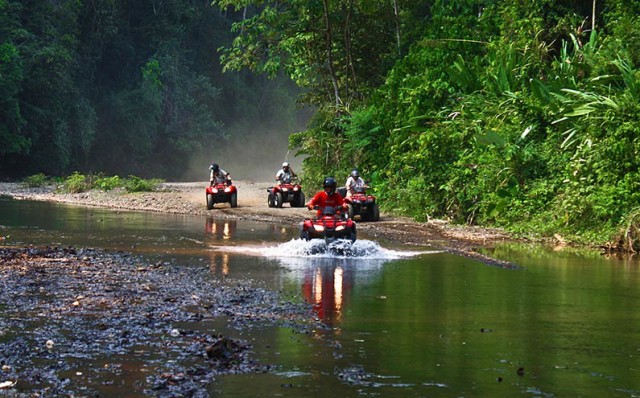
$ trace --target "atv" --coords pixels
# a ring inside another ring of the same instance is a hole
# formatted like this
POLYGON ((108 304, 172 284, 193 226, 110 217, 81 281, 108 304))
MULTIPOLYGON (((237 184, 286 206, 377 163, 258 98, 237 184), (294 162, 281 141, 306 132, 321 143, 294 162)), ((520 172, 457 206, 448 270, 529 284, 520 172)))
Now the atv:
POLYGON ((237 189, 230 180, 222 183, 218 182, 213 182, 208 186, 206 188, 206 197, 207 209, 209 210, 213 209, 216 203, 229 203, 232 208, 237 207, 237 189))
POLYGON ((356 223, 351 219, 345 217, 338 212, 335 207, 326 206, 323 211, 322 215, 312 219, 305 219, 301 224, 300 238, 305 240, 318 239, 324 239, 328 244, 338 239, 346 239, 355 242, 356 238, 356 223))
POLYGON ((367 195, 366 190, 367 187, 357 188, 354 191, 350 196, 346 196, 346 187, 338 191, 345 197, 345 201, 348 205, 348 217, 352 219, 356 216, 360 216, 360 220, 365 221, 379 221, 380 216, 378 204, 376 202, 376 197, 372 195, 367 195))
POLYGON ((305 207, 305 197, 301 186, 298 182, 297 178, 293 178, 290 183, 279 184, 267 189, 268 193, 268 206, 271 207, 282 208, 284 203, 290 203, 291 207, 305 207))

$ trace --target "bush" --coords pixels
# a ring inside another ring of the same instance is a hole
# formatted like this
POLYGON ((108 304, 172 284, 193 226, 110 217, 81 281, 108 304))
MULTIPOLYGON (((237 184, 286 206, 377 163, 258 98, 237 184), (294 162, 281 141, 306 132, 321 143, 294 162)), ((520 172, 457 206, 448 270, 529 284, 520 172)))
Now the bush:
POLYGON ((26 177, 22 182, 22 186, 30 188, 41 187, 46 185, 49 183, 49 179, 43 173, 39 173, 34 175, 26 177))
POLYGON ((157 189, 158 185, 165 181, 161 179, 142 179, 138 177, 134 176, 129 176, 129 178, 125 180, 124 185, 127 192, 136 192, 153 191, 157 189))
POLYGON ((87 191, 90 188, 85 175, 81 174, 78 172, 74 172, 73 174, 65 179, 62 185, 62 191, 69 193, 78 193, 87 191))
POLYGON ((99 177, 94 181, 93 186, 94 188, 99 189, 105 191, 109 191, 116 188, 124 186, 125 181, 116 175, 111 177, 99 177))

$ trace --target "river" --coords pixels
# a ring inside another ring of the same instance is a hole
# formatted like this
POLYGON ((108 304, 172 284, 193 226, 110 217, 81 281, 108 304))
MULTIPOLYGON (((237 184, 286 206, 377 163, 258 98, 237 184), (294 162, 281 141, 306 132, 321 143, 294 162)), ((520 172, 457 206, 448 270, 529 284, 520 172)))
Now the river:
POLYGON ((637 260, 605 257, 585 251, 555 250, 542 247, 503 245, 489 251, 492 256, 518 264, 510 270, 424 247, 396 245, 361 234, 354 247, 324 253, 324 247, 299 241, 295 227, 256 222, 219 220, 211 217, 112 211, 2 198, 0 202, 0 234, 8 245, 69 245, 127 251, 178 266, 203 265, 210 269, 212 278, 230 281, 251 278, 293 300, 304 300, 314 305, 314 313, 328 326, 302 335, 285 327, 259 326, 242 330, 224 329, 252 342, 256 362, 273 365, 267 373, 218 376, 208 389, 211 397, 323 397, 327 396, 414 397, 494 397, 533 396, 556 397, 640 397, 640 267, 637 260))

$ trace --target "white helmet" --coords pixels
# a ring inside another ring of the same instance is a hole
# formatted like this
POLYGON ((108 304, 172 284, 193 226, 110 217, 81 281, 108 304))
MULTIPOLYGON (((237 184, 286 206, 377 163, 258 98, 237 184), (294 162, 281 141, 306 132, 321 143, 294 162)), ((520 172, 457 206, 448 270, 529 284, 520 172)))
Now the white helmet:
POLYGON ((287 162, 283 162, 282 165, 283 168, 288 167, 289 167, 289 163, 287 162))

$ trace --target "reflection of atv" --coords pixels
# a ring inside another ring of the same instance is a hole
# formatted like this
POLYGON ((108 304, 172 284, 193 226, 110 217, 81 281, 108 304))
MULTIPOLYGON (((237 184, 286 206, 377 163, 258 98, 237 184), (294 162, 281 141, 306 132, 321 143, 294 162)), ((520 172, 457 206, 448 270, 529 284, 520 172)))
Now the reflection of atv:
POLYGON ((237 191, 236 187, 232 184, 230 180, 225 183, 220 183, 212 182, 210 186, 206 187, 206 197, 207 209, 212 210, 215 203, 229 203, 231 207, 237 207, 237 191))
POLYGON ((324 239, 329 243, 337 239, 347 239, 353 242, 356 240, 356 224, 352 219, 344 217, 336 211, 336 208, 329 206, 324 208, 322 215, 313 219, 305 219, 301 224, 301 229, 300 238, 305 240, 318 239, 324 239))
POLYGON ((279 184, 267 189, 268 193, 268 206, 271 207, 282 208, 284 203, 290 203, 291 207, 305 207, 305 197, 301 187, 298 183, 297 178, 295 178, 289 183, 279 184))
MULTIPOLYGON (((351 196, 345 197, 345 201, 348 205, 348 216, 353 219, 354 217, 359 215, 362 221, 378 221, 380 216, 378 204, 376 202, 376 197, 372 195, 368 195, 366 192, 366 187, 353 189, 354 191, 351 196)), ((341 189, 340 193, 346 196, 346 189, 341 189)))
POLYGON ((217 240, 225 240, 233 238, 235 236, 237 228, 237 222, 234 220, 217 220, 212 216, 208 216, 205 223, 205 230, 206 234, 211 236, 217 240))

